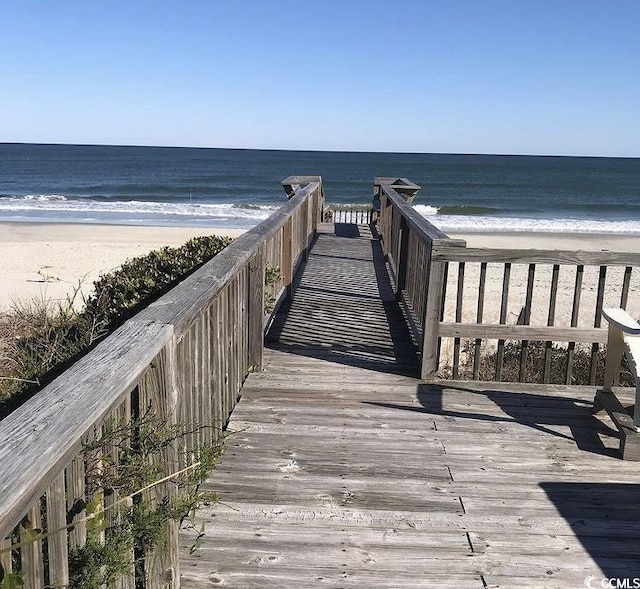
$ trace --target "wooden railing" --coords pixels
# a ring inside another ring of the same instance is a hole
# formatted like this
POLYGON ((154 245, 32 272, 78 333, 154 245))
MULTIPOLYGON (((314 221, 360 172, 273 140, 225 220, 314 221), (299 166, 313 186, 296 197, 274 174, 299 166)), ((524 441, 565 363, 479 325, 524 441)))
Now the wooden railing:
POLYGON ((374 198, 374 203, 379 203, 378 230, 398 301, 404 305, 409 325, 422 354, 421 377, 424 379, 433 377, 438 368, 438 326, 441 314, 442 296, 444 281, 444 268, 440 265, 432 263, 433 250, 445 243, 457 248, 464 248, 465 241, 452 239, 423 218, 392 185, 383 183, 386 179, 376 179, 374 198))
MULTIPOLYGON (((102 540, 121 524, 118 506, 128 501, 147 502, 151 511, 177 494, 174 475, 197 464, 202 447, 212 447, 221 436, 247 373, 262 367, 264 327, 289 288, 313 239, 323 206, 321 178, 315 176, 297 187, 289 201, 268 219, 239 238, 183 282, 119 328, 73 366, 0 423, 0 563, 5 575, 17 573, 25 588, 62 587, 69 585, 69 553, 83 547, 98 520, 102 540), (123 454, 123 448, 140 448, 141 428, 151 426, 171 431, 171 440, 145 459, 162 482, 125 499, 117 485, 110 489, 99 488, 107 473, 133 458, 123 454), (265 287, 266 269, 275 279, 265 287), (272 300, 265 314, 265 298, 272 300)), ((144 577, 146 587, 179 586, 177 523, 171 519, 167 523, 165 547, 145 554, 142 569, 140 563, 118 579, 117 587, 132 588, 144 577)), ((129 550, 130 561, 141 556, 132 545, 129 550)))
POLYGON ((373 222, 375 209, 370 205, 328 205, 325 209, 324 218, 324 222, 359 224, 369 225, 373 222))
POLYGON ((532 381, 532 371, 537 382, 550 383, 552 357, 560 350, 565 355, 563 384, 573 384, 576 343, 587 344, 589 361, 587 384, 596 384, 600 348, 607 340, 606 330, 602 328, 603 304, 627 307, 631 282, 638 279, 633 269, 640 267, 640 254, 620 252, 572 251, 475 248, 454 249, 443 245, 434 252, 432 261, 441 265, 452 275, 445 282, 452 291, 449 295, 443 292, 443 312, 438 330, 439 338, 449 338, 453 345, 451 377, 460 378, 461 339, 471 342, 472 368, 467 377, 478 380, 480 368, 481 348, 486 340, 496 341, 493 380, 502 380, 506 341, 517 341, 519 346, 518 373, 517 380, 521 382, 532 381), (491 271, 495 276, 494 284, 498 284, 500 304, 492 309, 486 307, 484 300, 491 271), (537 368, 527 367, 530 343, 534 341, 544 343, 544 351, 537 368), (562 348, 554 349, 554 344, 562 344, 562 348))
POLYGON ((504 360, 508 342, 517 342, 519 358, 516 381, 531 381, 528 359, 530 341, 544 342, 543 358, 536 370, 536 380, 549 383, 554 344, 562 344, 565 355, 564 382, 572 385, 576 343, 589 344, 590 350, 589 383, 595 384, 600 347, 608 338, 600 320, 603 305, 627 307, 630 290, 638 288, 639 253, 474 248, 469 248, 464 241, 450 238, 413 210, 392 185, 380 184, 377 188, 380 204, 379 230, 398 299, 403 303, 422 356, 421 377, 427 379, 447 375, 453 378, 500 380, 504 378, 504 360), (494 362, 490 375, 479 367, 491 357, 494 362), (486 305, 487 294, 492 294, 498 305, 486 305), (585 286, 587 279, 596 285, 593 290, 585 286))
MULTIPOLYGON (((374 220, 374 213, 376 209, 371 204, 355 205, 323 204, 323 208, 320 212, 320 216, 321 222, 332 223, 371 224, 374 220)), ((293 195, 296 189, 305 182, 314 181, 318 177, 310 176, 290 176, 281 182, 287 195, 293 195)), ((402 184, 407 190, 411 190, 415 186, 405 179, 387 179, 402 181, 406 180, 407 185, 402 184)))

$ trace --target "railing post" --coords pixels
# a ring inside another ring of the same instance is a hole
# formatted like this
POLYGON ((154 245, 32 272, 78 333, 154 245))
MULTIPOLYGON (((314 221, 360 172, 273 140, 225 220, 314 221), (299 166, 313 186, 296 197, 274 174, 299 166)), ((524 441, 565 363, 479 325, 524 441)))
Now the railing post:
POLYGON ((293 244, 292 239, 293 217, 289 217, 283 226, 282 233, 282 266, 281 270, 283 275, 284 285, 287 292, 286 296, 289 298, 291 295, 291 289, 293 273, 293 244))
POLYGON ((383 253, 386 260, 388 257, 389 250, 388 243, 389 236, 388 227, 388 217, 390 204, 388 199, 384 193, 382 193, 380 199, 377 214, 378 232, 380 236, 380 241, 383 253))
POLYGON ((432 262, 433 242, 428 245, 427 276, 427 289, 424 320, 423 321, 423 338, 421 372, 421 380, 433 379, 438 369, 438 342, 440 315, 442 303, 442 296, 445 276, 444 269, 445 265, 441 262, 432 262))
POLYGON ((305 261, 308 259, 308 252, 311 240, 311 218, 310 220, 311 212, 311 198, 306 200, 304 208, 304 241, 305 243, 302 254, 305 261))
POLYGON ((401 217, 400 232, 398 239, 399 243, 397 248, 398 256, 396 268, 396 275, 395 292, 396 300, 400 300, 403 291, 406 287, 409 247, 409 237, 410 231, 406 219, 401 217))
POLYGON ((316 191, 314 196, 315 210, 315 217, 313 229, 315 233, 318 229, 318 225, 324 221, 324 207, 325 203, 324 198, 324 190, 321 177, 319 179, 319 185, 316 191))
POLYGON ((265 251, 263 243, 249 263, 248 298, 248 366, 256 371, 262 370, 263 363, 264 329, 265 269, 265 251))

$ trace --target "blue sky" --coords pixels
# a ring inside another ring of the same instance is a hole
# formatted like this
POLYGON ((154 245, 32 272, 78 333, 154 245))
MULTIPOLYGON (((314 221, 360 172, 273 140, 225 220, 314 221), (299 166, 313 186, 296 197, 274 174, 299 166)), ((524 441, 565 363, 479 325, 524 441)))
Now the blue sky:
POLYGON ((66 1, 0 0, 0 141, 375 151, 640 156, 640 0, 433 0, 315 0, 298 0, 66 1))

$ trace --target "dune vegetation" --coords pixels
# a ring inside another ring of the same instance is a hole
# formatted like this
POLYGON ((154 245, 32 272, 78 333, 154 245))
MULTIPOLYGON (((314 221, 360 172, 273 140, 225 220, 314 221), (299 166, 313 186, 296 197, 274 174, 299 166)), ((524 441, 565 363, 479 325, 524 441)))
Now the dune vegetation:
POLYGON ((129 318, 166 292, 218 253, 231 242, 231 238, 216 236, 195 237, 180 247, 166 247, 129 260, 118 269, 102 276, 94 284, 93 293, 84 298, 79 287, 73 295, 63 302, 38 299, 15 301, 11 308, 0 312, 0 417, 5 415, 47 384, 80 356, 129 318))

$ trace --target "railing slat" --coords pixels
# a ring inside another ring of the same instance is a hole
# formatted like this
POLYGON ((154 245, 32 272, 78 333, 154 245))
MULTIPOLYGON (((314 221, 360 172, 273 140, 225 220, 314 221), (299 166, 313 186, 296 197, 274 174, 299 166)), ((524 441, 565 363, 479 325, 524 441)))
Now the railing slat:
MULTIPOLYGON (((524 311, 523 322, 524 325, 530 325, 533 292, 535 277, 536 265, 532 263, 533 264, 529 264, 525 303, 523 310, 524 311)), ((521 349, 519 371, 519 378, 520 382, 524 382, 526 378, 526 367, 528 355, 528 340, 523 340, 521 344, 521 349)))
POLYGON ((65 587, 69 584, 67 526, 66 518, 67 514, 65 494, 65 474, 61 472, 46 491, 47 530, 48 536, 47 541, 48 557, 49 585, 56 587, 65 587))
POLYGON ((42 521, 39 502, 30 509, 24 521, 20 526, 20 542, 23 543, 20 550, 21 560, 21 575, 24 585, 24 589, 41 589, 44 585, 44 567, 42 549, 42 540, 32 538, 33 533, 37 536, 41 535, 42 521))
POLYGON ((69 532, 69 545, 70 549, 82 548, 86 542, 86 522, 85 524, 86 513, 84 509, 78 508, 86 502, 85 479, 85 468, 83 456, 77 456, 66 469, 67 510, 74 515, 71 520, 73 527, 69 532))
MULTIPOLYGON (((550 286, 549 301, 549 307, 547 321, 547 326, 553 326, 555 322, 555 315, 557 303, 557 296, 560 265, 554 264, 552 272, 552 277, 550 286)), ((545 342, 544 365, 542 380, 543 383, 549 383, 552 358, 553 342, 548 340, 545 342)))
POLYGON ((202 423, 204 427, 202 440, 205 445, 209 446, 214 442, 215 438, 214 432, 213 403, 215 396, 215 392, 212 385, 212 374, 211 363, 212 363, 210 342, 211 338, 210 328, 210 324, 211 307, 209 307, 203 315, 201 322, 201 331, 203 335, 200 344, 203 358, 202 371, 203 410, 202 423))
MULTIPOLYGON (((570 324, 572 328, 578 327, 579 313, 582 291, 582 287, 584 272, 584 265, 576 265, 576 274, 574 286, 574 293, 572 301, 571 321, 570 324)), ((571 384, 572 378, 573 361, 575 350, 575 340, 573 341, 569 341, 567 351, 567 361, 565 375, 565 384, 571 384)))
MULTIPOLYGON (((594 323, 594 327, 599 328, 602 323, 602 313, 603 305, 607 274, 607 266, 601 266, 599 272, 594 323)), ((599 343, 592 343, 591 350, 591 362, 590 369, 589 384, 594 385, 596 381, 596 378, 598 361, 599 343)))
MULTIPOLYGON (((456 297, 455 318, 455 323, 461 323, 462 319, 463 298, 464 288, 465 262, 460 262, 458 266, 457 291, 456 297)), ((452 367, 453 371, 453 378, 456 380, 459 376, 460 340, 457 336, 454 340, 453 365, 452 367)))
MULTIPOLYGON (((509 295, 511 266, 510 261, 504 264, 502 288, 500 314, 499 321, 500 325, 506 324, 509 295)), ((499 338, 497 346, 495 377, 495 381, 501 381, 503 365, 505 340, 504 338, 499 338)))
MULTIPOLYGON (((481 324, 483 320, 484 302, 486 284, 487 262, 481 263, 478 290, 478 297, 476 318, 476 322, 481 324)), ((479 377, 481 346, 482 342, 482 338, 476 338, 474 349, 473 372, 473 379, 477 380, 479 377)))
POLYGON ((0 565, 5 574, 8 573, 12 573, 13 569, 12 556, 12 550, 10 550, 12 543, 11 538, 0 539, 0 565))
POLYGON ((627 266, 624 271, 623 283, 621 291, 620 306, 622 309, 626 309, 627 304, 630 285, 633 267, 627 266))
POLYGON ((231 311, 230 306, 230 285, 226 286, 221 295, 223 313, 221 319, 221 333, 222 355, 223 387, 223 395, 225 402, 225 407, 224 416, 225 422, 233 407, 231 391, 232 385, 232 376, 230 373, 230 358, 232 345, 229 321, 231 311))

